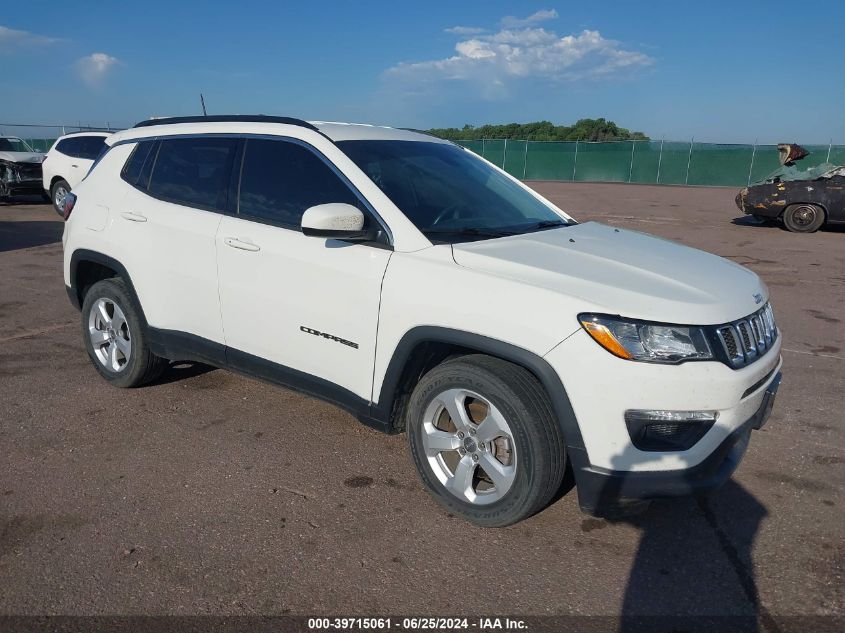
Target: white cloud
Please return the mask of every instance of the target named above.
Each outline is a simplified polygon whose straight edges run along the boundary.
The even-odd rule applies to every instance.
[[[445,32],[460,36],[471,35],[476,35],[485,32],[485,28],[466,26],[457,26],[444,29]]]
[[[79,59],[75,62],[75,68],[81,79],[91,86],[95,86],[101,83],[102,81],[114,67],[120,63],[118,59],[105,53],[94,53],[90,55]]]
[[[398,64],[384,72],[385,80],[403,83],[419,92],[424,85],[446,80],[471,81],[480,85],[496,87],[493,92],[488,91],[488,96],[501,96],[509,80],[530,79],[554,82],[612,76],[652,64],[655,60],[644,53],[624,48],[618,41],[604,38],[599,31],[587,30],[562,37],[552,31],[537,27],[533,28],[503,28],[495,33],[464,38],[455,45],[455,55],[435,60]],[[539,12],[527,20],[541,13],[547,16],[554,12]]]
[[[503,28],[516,28],[532,26],[548,20],[556,19],[559,16],[556,10],[552,9],[550,10],[540,10],[525,18],[517,18],[513,16],[506,16],[500,21]]]
[[[61,40],[36,34],[26,31],[13,29],[0,25],[0,51],[7,52],[13,52],[20,49],[50,45]]]

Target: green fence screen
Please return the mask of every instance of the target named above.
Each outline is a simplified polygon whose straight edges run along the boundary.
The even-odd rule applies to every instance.
[[[485,139],[458,142],[519,179],[595,182],[625,182],[649,184],[677,184],[721,186],[741,186],[760,181],[780,167],[776,145],[713,144],[694,142],[644,141],[594,142],[568,142]],[[803,145],[811,154],[799,162],[803,169],[827,162],[845,166],[845,145]],[[56,139],[29,139],[23,139],[37,151],[46,152]]]
[[[780,166],[776,145],[752,145],[657,141],[581,142],[561,142],[486,139],[458,142],[519,179],[660,184],[726,186],[742,186],[763,180]],[[845,164],[845,145],[803,145],[811,153],[799,163],[803,169],[827,162],[840,165]]]
[[[57,139],[36,139],[28,138],[23,140],[34,150],[38,152],[47,152],[55,141]]]

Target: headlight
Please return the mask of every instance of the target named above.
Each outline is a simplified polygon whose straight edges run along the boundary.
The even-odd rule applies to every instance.
[[[702,328],[693,326],[680,326],[645,322],[595,314],[580,314],[579,320],[584,328],[596,342],[613,354],[624,359],[660,363],[676,363],[687,360],[713,359],[712,351]]]

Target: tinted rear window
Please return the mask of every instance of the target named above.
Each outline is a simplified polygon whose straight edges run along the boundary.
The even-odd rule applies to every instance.
[[[97,136],[78,137],[79,142],[80,140],[78,151],[79,157],[90,160],[95,160],[99,155],[105,143],[105,137]]]
[[[136,145],[125,165],[121,173],[121,177],[127,182],[142,189],[147,189],[149,169],[147,170],[147,177],[139,184],[139,177],[145,164],[148,159],[152,162],[150,151],[155,144],[155,141],[142,141]]]
[[[68,156],[74,156],[75,138],[67,138],[59,141],[56,145],[55,149],[60,152]]]
[[[95,160],[99,155],[105,143],[105,137],[99,136],[78,136],[60,140],[57,144],[55,149],[64,154],[71,157],[89,160]]]
[[[357,197],[324,161],[305,147],[291,142],[259,139],[247,139],[245,148],[239,193],[239,214],[270,221],[288,227],[299,228],[304,211],[312,206],[327,203],[346,203],[360,207]]]
[[[228,138],[175,138],[161,141],[148,188],[150,194],[165,200],[188,206],[211,209],[221,209],[225,207],[233,157],[237,144],[236,140]]]

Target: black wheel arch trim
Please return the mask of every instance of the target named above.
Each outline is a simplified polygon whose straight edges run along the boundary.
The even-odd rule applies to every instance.
[[[81,294],[82,290],[77,283],[79,264],[86,262],[99,264],[115,271],[120,278],[124,281],[139,311],[139,315],[144,326],[148,325],[142,309],[140,301],[130,275],[124,265],[116,259],[100,252],[87,249],[76,249],[71,256],[70,269],[70,285],[67,290],[71,302],[77,309],[81,309],[83,298]]]
[[[386,370],[378,401],[370,410],[373,417],[389,420],[397,392],[399,379],[415,348],[422,343],[444,343],[471,349],[477,352],[494,356],[521,366],[531,372],[544,386],[552,404],[566,444],[570,452],[586,454],[579,426],[566,391],[557,373],[547,361],[537,354],[518,346],[479,334],[438,326],[418,326],[405,333],[396,347]],[[580,456],[570,455],[574,466]]]

